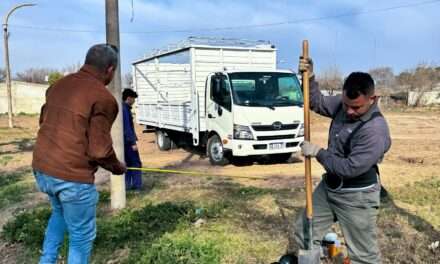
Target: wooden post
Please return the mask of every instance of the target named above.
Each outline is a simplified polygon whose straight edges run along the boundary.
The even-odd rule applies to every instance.
[[[113,80],[108,86],[109,89],[118,102],[119,112],[112,128],[112,133],[113,145],[117,156],[120,160],[124,160],[123,124],[122,115],[122,97],[120,59],[119,23],[118,6],[118,0],[106,0],[106,35],[107,43],[114,45],[119,48],[118,59],[118,65]],[[126,175],[111,175],[111,205],[112,209],[120,209],[126,207],[125,176]]]
[[[310,115],[309,82],[309,71],[307,70],[302,73],[302,80],[304,99],[304,137],[305,141],[310,141]],[[311,165],[311,157],[305,157],[305,168],[306,202],[306,215],[308,219],[312,219],[313,214],[312,203],[312,188]],[[309,57],[309,45],[307,40],[304,40],[302,44],[302,56],[306,61]]]

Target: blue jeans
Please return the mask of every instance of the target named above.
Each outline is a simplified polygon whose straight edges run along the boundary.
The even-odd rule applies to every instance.
[[[51,204],[52,212],[46,230],[43,246],[43,252],[39,264],[49,264],[56,263],[59,249],[63,242],[66,230],[69,236],[69,241],[68,264],[80,264],[89,263],[89,259],[92,250],[93,242],[96,236],[96,207],[99,195],[94,184],[87,184],[67,181],[50,176],[38,171],[34,171],[35,178],[39,189],[48,195]]]

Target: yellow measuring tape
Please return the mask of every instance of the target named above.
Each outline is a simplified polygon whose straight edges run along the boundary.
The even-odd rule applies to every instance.
[[[169,173],[179,174],[183,174],[195,176],[207,177],[214,176],[232,178],[243,178],[248,179],[263,180],[267,180],[267,178],[263,177],[248,176],[228,175],[218,175],[208,174],[203,172],[193,171],[189,171],[171,170],[152,168],[143,168],[131,167],[127,167],[127,170],[145,171],[148,172]]]

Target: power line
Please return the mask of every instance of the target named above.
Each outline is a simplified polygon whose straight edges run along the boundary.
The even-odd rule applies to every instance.
[[[240,26],[218,27],[212,28],[182,29],[151,31],[133,31],[121,32],[121,34],[151,34],[174,33],[187,33],[203,31],[223,31],[247,29],[278,26],[305,23],[311,23],[324,20],[336,19],[344,17],[356,16],[384,12],[392,11],[405,8],[421,6],[431,4],[439,3],[440,0],[430,0],[421,2],[405,4],[390,7],[373,9],[354,12],[349,12],[332,15],[310,18],[301,19],[270,23],[260,24],[253,24]],[[10,24],[12,27],[45,31],[69,32],[76,33],[104,33],[104,31],[96,30],[76,29],[48,27],[44,27],[25,25],[18,25]]]
[[[133,22],[134,20],[134,0],[132,0],[131,3],[131,15],[130,22]]]

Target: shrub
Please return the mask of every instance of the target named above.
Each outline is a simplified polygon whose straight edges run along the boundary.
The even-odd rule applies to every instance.
[[[174,237],[170,236],[165,236],[154,243],[145,252],[136,262],[144,264],[167,264],[171,263],[180,264],[187,264],[206,263],[215,264],[220,262],[222,254],[220,249],[219,249],[215,240],[198,239],[191,233],[184,233]]]
[[[16,218],[9,222],[3,227],[2,234],[7,241],[15,243],[19,242],[30,248],[37,250],[41,247],[44,237],[45,229],[49,218],[51,213],[50,209],[46,207],[42,208],[38,208],[31,211],[22,213],[16,216]]]

